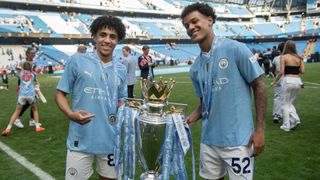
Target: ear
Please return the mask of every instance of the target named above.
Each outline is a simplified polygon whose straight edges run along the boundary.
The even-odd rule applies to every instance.
[[[213,23],[213,19],[210,15],[208,18],[207,16],[209,23],[210,28],[212,26],[214,22]]]

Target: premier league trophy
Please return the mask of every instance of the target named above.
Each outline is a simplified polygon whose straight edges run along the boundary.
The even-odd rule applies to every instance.
[[[140,161],[144,170],[140,177],[141,180],[165,180],[170,179],[170,173],[177,179],[188,179],[184,161],[184,157],[190,147],[192,147],[191,133],[187,125],[183,123],[187,104],[169,103],[168,100],[175,82],[171,78],[170,81],[164,81],[161,77],[158,82],[148,79],[141,79],[140,82],[144,100],[131,99],[127,99],[126,106],[121,106],[118,111],[117,120],[117,132],[115,157],[115,164],[119,180],[123,176],[125,180],[134,179],[135,175],[135,152],[138,151]],[[195,179],[194,166],[194,157],[192,152],[192,169],[193,179]],[[123,164],[123,173],[121,173],[121,168]]]
[[[144,98],[145,102],[145,110],[141,111],[141,112],[137,118],[136,127],[136,135],[140,160],[142,164],[145,171],[140,177],[142,179],[149,179],[147,180],[159,179],[159,173],[161,162],[161,149],[164,142],[166,125],[167,120],[163,108],[167,103],[167,99],[169,96],[174,85],[174,81],[164,82],[163,83],[162,79],[157,83],[151,80],[141,79],[140,83],[141,83],[142,94]]]
[[[172,79],[169,81],[164,81],[160,77],[160,81],[156,82],[149,79],[142,79],[140,80],[142,92],[144,99],[144,105],[141,109],[140,114],[137,115],[135,124],[136,138],[140,160],[145,171],[140,177],[140,179],[145,180],[156,180],[160,179],[160,172],[161,166],[163,159],[163,155],[162,150],[165,140],[166,134],[167,120],[168,122],[167,115],[172,113],[173,105],[171,108],[171,112],[165,112],[164,108],[168,105],[168,99],[171,93],[173,87],[175,83]]]

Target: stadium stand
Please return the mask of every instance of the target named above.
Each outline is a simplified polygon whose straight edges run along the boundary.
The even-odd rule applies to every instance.
[[[34,1],[28,0],[19,1],[5,1],[0,9],[0,37],[6,37],[3,42],[13,38],[8,44],[16,44],[11,41],[17,41],[16,37],[23,37],[28,45],[30,42],[47,43],[39,47],[39,63],[44,66],[49,65],[45,61],[50,61],[50,65],[57,66],[64,63],[72,53],[68,52],[77,47],[73,41],[89,43],[90,32],[89,27],[94,18],[107,12],[113,13],[122,19],[127,29],[127,36],[130,42],[149,44],[156,60],[172,59],[182,61],[193,59],[199,53],[196,45],[187,45],[191,43],[181,22],[179,16],[183,7],[197,1],[161,0],[157,1],[147,0],[142,1],[138,0],[127,1],[123,0],[114,1],[98,0],[38,0]],[[294,2],[289,12],[285,6],[270,3],[264,4],[259,1],[247,1],[247,2],[239,0],[228,3],[221,1],[207,1],[216,11],[218,20],[213,29],[217,36],[232,38],[245,42],[250,48],[263,51],[277,45],[277,41],[283,41],[288,38],[297,38],[297,45],[299,53],[309,57],[320,49],[317,43],[307,43],[309,39],[320,37],[320,19],[316,14],[319,9],[314,1],[308,1],[304,5],[309,11],[303,10],[298,2]],[[1,55],[2,66],[14,66],[16,59],[9,62],[10,56]],[[133,53],[136,58],[141,54],[140,45],[132,45]],[[19,49],[19,53],[23,53],[24,45],[14,47]],[[167,45],[171,42],[178,42],[175,46]],[[116,52],[121,53],[121,46],[117,47]],[[39,6],[44,7],[46,10],[36,10]],[[10,8],[13,4],[21,9]],[[69,46],[57,45],[61,44],[74,44]],[[22,6],[28,2],[28,7]],[[14,59],[20,55],[14,54]]]

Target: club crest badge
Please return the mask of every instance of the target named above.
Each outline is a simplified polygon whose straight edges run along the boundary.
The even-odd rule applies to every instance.
[[[228,60],[226,58],[222,58],[221,60],[220,58],[219,65],[220,69],[226,69],[228,66]]]
[[[67,174],[70,176],[76,176],[78,172],[77,171],[75,168],[70,168],[67,170]]]

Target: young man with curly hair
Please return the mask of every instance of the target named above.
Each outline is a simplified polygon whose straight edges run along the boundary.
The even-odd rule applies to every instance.
[[[229,179],[253,179],[253,156],[257,156],[263,151],[264,145],[265,114],[266,112],[266,94],[264,82],[261,76],[263,73],[252,53],[245,44],[232,40],[215,36],[212,28],[216,18],[215,12],[208,4],[202,3],[195,3],[185,7],[181,15],[182,22],[186,29],[192,41],[199,44],[201,52],[190,69],[190,75],[197,95],[200,99],[200,103],[194,111],[187,117],[185,121],[190,124],[195,122],[202,118],[202,134],[200,148],[200,176],[206,179],[223,179],[228,172]],[[256,114],[256,128],[254,128],[252,106],[251,88],[253,90]]]
[[[92,165],[94,160],[96,161],[96,169],[100,179],[116,179],[116,173],[113,154],[115,146],[115,132],[116,116],[117,110],[127,96],[127,76],[126,67],[115,59],[114,54],[114,50],[119,41],[125,38],[125,27],[120,19],[109,15],[105,15],[94,20],[90,27],[91,34],[95,42],[96,51],[91,53],[73,55],[66,65],[64,74],[58,84],[56,94],[56,102],[61,111],[70,119],[69,132],[67,143],[66,179],[88,179],[93,173]],[[70,108],[66,95],[72,93],[72,108]]]

